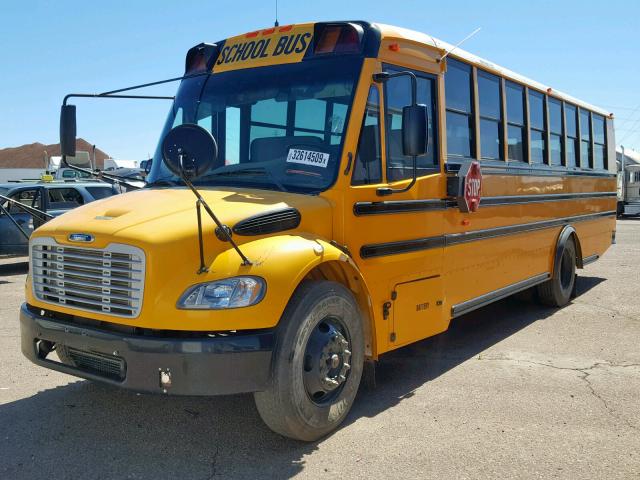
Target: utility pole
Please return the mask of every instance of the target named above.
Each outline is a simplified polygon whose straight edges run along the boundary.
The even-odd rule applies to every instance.
[[[625,201],[626,193],[626,172],[625,168],[626,164],[625,159],[625,147],[621,145],[621,163],[620,161],[622,179],[621,184],[622,194],[622,198],[623,206]]]

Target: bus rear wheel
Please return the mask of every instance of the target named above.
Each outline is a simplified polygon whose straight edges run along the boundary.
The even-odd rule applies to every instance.
[[[272,382],[268,390],[254,393],[255,404],[262,419],[273,431],[287,437],[304,441],[312,441],[322,437],[338,427],[348,413],[354,401],[362,375],[364,356],[364,336],[361,316],[356,302],[351,292],[338,283],[326,281],[304,283],[298,288],[286,309],[278,327],[278,336],[274,353]]]
[[[574,290],[576,278],[576,248],[573,240],[569,239],[565,244],[558,263],[554,267],[554,272],[552,277],[547,281],[538,286],[538,296],[541,302],[546,305],[556,307],[561,307],[567,304],[570,300]]]

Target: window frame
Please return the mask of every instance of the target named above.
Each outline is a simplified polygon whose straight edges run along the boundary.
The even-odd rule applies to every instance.
[[[432,117],[431,122],[433,126],[433,133],[432,131],[433,143],[432,147],[434,162],[434,166],[426,168],[418,168],[416,178],[420,178],[435,173],[439,173],[441,169],[441,163],[439,147],[439,134],[440,130],[439,107],[439,88],[438,75],[411,68],[389,63],[382,63],[382,71],[388,71],[397,72],[408,71],[420,78],[424,78],[433,82],[432,100],[433,104],[431,108],[432,112]],[[390,137],[387,128],[387,121],[388,99],[386,81],[382,87],[381,118],[381,129],[384,142],[383,149],[383,181],[388,184],[410,180],[410,177],[402,179],[390,181],[388,173],[389,149],[389,141]],[[427,136],[429,139],[429,131],[427,131]]]
[[[592,136],[592,143],[591,150],[592,154],[593,170],[608,170],[607,145],[608,141],[607,137],[606,116],[590,111],[590,120]],[[602,119],[603,131],[603,143],[596,142],[596,137],[594,127],[594,117],[599,117]],[[595,162],[595,145],[603,147],[603,163],[602,167],[596,167]]]
[[[566,168],[578,169],[580,168],[581,154],[580,147],[581,149],[580,141],[579,118],[578,114],[579,110],[578,106],[572,103],[563,100],[563,116],[565,136],[565,147],[564,164]],[[574,136],[570,136],[567,126],[567,118],[568,110],[567,106],[574,110],[574,114],[575,132]],[[573,165],[569,165],[567,144],[568,144],[570,138],[573,142],[574,152]]]
[[[548,142],[548,162],[550,167],[566,167],[566,144],[565,133],[566,129],[565,120],[565,102],[561,99],[547,95],[547,120]],[[560,110],[560,131],[558,134],[552,130],[551,113],[550,103],[555,103],[559,104]],[[560,164],[555,166],[552,162],[551,138],[554,136],[559,137],[560,141]]]
[[[519,164],[529,164],[529,156],[528,110],[528,89],[526,85],[514,81],[503,77],[504,79],[504,87],[503,91],[504,101],[504,108],[505,108],[503,121],[505,126],[506,152],[506,162],[516,162]],[[522,124],[509,120],[509,116],[508,112],[509,106],[507,94],[507,89],[509,88],[509,84],[513,85],[521,89],[522,110]],[[522,133],[522,148],[523,160],[509,158],[508,147],[508,143],[509,133],[508,135],[509,126],[519,128]]]
[[[480,137],[476,141],[478,146],[479,160],[490,161],[504,161],[504,140],[505,120],[504,122],[505,113],[503,110],[503,98],[505,98],[505,93],[503,90],[503,77],[479,68],[477,68],[474,78],[477,91],[477,97],[473,103],[477,102],[477,106],[472,106],[472,110],[477,111],[478,124],[476,130]],[[498,90],[498,106],[499,118],[483,115],[480,99],[481,94],[480,87],[480,80],[481,75],[490,80],[494,79],[497,80]],[[482,120],[494,122],[498,127],[498,158],[483,156],[482,149]]]
[[[469,84],[470,102],[470,110],[468,113],[458,109],[449,107],[446,101],[446,71],[443,76],[444,84],[443,100],[444,98],[444,117],[446,123],[449,112],[459,115],[464,115],[469,119],[470,143],[469,148],[470,155],[467,157],[455,154],[452,155],[448,148],[448,135],[446,130],[444,136],[447,147],[447,160],[473,160],[477,159],[478,141],[477,135],[478,127],[476,119],[476,114],[478,109],[477,105],[476,92],[477,85],[475,72],[476,68],[474,65],[465,61],[450,57],[447,61],[447,71],[449,67],[449,63],[457,63],[465,66],[469,68],[469,74],[470,80]]]
[[[368,88],[366,101],[357,141],[356,147],[353,153],[353,164],[351,173],[350,184],[351,187],[368,187],[374,185],[380,185],[386,183],[386,155],[385,148],[383,144],[384,112],[384,88],[378,83],[372,82]],[[378,183],[361,181],[355,181],[355,178],[360,148],[360,143],[367,116],[369,100],[372,90],[377,91],[378,101],[378,113],[377,117],[378,125],[378,145],[380,152],[380,179]]]
[[[528,129],[529,151],[529,165],[549,165],[549,160],[548,121],[548,116],[546,98],[546,94],[537,90],[531,88],[527,88],[527,113]],[[531,105],[530,98],[539,94],[542,98],[542,129],[533,126],[531,119]],[[531,153],[533,141],[532,139],[534,131],[541,134],[544,144],[542,155],[542,162],[532,162],[533,155]]]
[[[591,116],[591,111],[586,108],[578,107],[578,125],[579,123],[578,131],[580,147],[580,169],[586,169],[593,170],[593,136]],[[583,135],[582,114],[584,112],[588,115],[588,121],[589,139],[588,141],[583,139]],[[583,147],[583,142],[588,143],[589,148],[587,161],[587,165],[582,165]]]

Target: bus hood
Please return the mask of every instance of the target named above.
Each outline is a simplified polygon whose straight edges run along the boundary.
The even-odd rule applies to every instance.
[[[144,249],[151,248],[155,245],[182,243],[183,239],[197,236],[196,196],[186,188],[144,189],[96,201],[68,212],[50,221],[37,230],[34,237],[52,236],[58,243],[70,245],[103,248],[113,242],[137,245]],[[287,232],[307,232],[326,238],[332,238],[331,207],[326,199],[315,196],[250,189],[216,188],[209,187],[198,190],[222,223],[232,227],[242,220],[287,208],[295,208],[300,212],[301,220],[298,227]],[[206,244],[212,240],[215,223],[202,208],[203,230]],[[87,234],[93,237],[91,243],[70,242],[69,236],[75,233]],[[240,244],[256,239],[255,235],[234,235],[234,240]],[[198,247],[194,240],[192,248]]]

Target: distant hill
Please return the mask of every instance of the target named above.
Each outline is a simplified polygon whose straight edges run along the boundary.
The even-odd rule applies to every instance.
[[[61,155],[60,144],[55,144],[47,145],[38,142],[29,144],[16,147],[0,149],[0,168],[44,168],[44,158],[45,150],[49,157]],[[80,151],[86,151],[91,153],[92,144],[79,137],[76,142],[76,149]],[[107,154],[96,147],[96,167],[102,169],[104,164],[104,159],[111,157]]]

